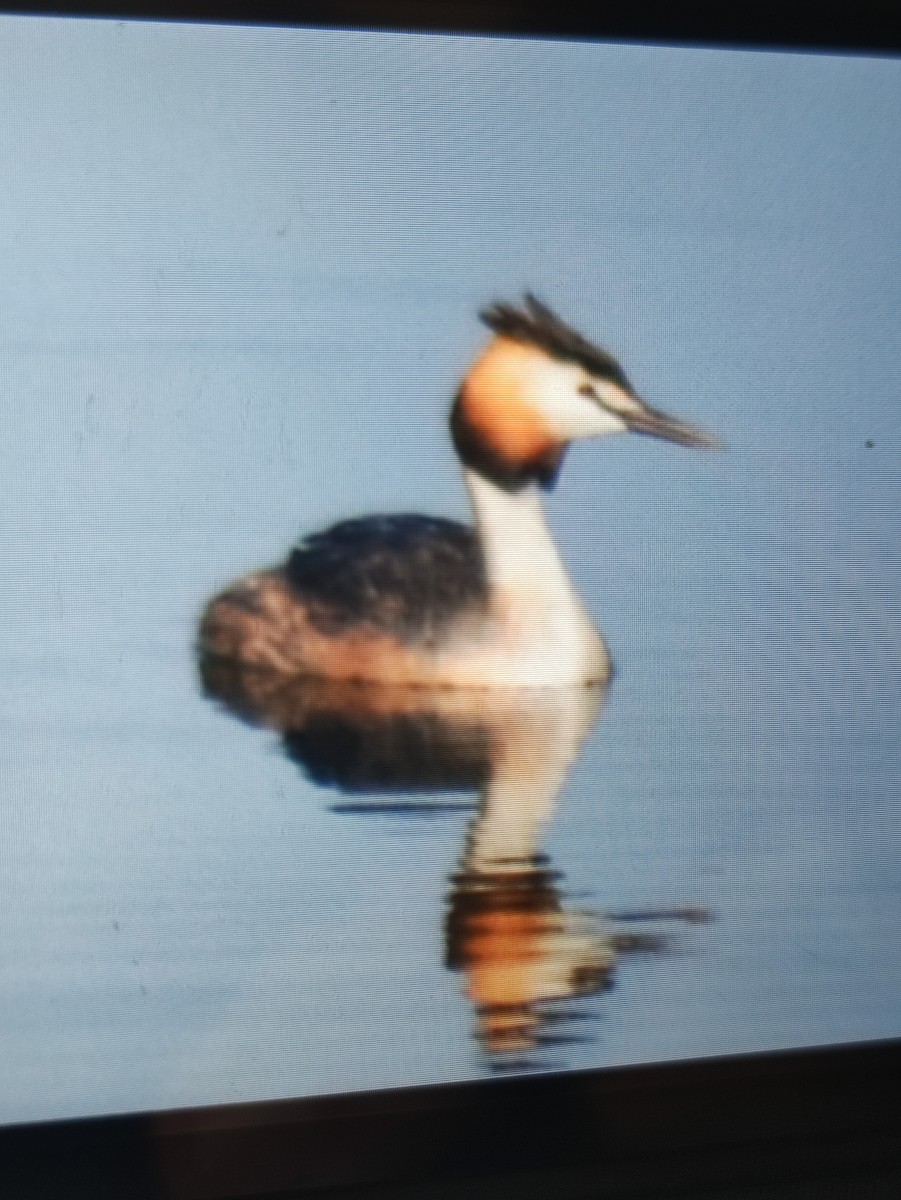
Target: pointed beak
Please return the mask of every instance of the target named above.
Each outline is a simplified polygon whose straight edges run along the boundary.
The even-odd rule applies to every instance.
[[[667,440],[689,447],[707,449],[722,449],[722,443],[715,437],[700,429],[652,407],[636,397],[638,408],[617,413],[630,431]]]

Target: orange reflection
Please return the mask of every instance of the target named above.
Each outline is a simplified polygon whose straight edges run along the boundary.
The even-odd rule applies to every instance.
[[[530,1064],[529,1055],[542,1046],[579,1037],[571,1002],[612,986],[617,961],[624,952],[659,952],[667,943],[662,927],[674,920],[697,921],[707,916],[701,910],[684,909],[604,915],[567,906],[560,878],[541,851],[543,836],[583,744],[600,717],[606,692],[601,686],[520,690],[431,689],[294,678],[209,661],[201,666],[205,690],[239,717],[280,731],[286,753],[318,784],[370,798],[352,811],[384,811],[384,805],[371,804],[372,796],[404,797],[393,809],[420,810],[442,792],[474,792],[479,798],[456,872],[451,875],[445,926],[445,964],[465,977],[464,991],[475,1011],[475,1036],[495,1066]],[[644,932],[635,933],[634,922],[644,922]]]

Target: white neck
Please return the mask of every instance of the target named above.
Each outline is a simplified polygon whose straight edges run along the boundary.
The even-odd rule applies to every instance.
[[[530,590],[542,582],[552,589],[572,593],[572,588],[547,524],[538,488],[531,484],[515,492],[505,491],[476,472],[465,470],[464,475],[481,541],[489,583],[493,588],[518,589],[524,586]]]
[[[499,625],[499,635],[507,657],[505,671],[514,668],[520,682],[539,686],[607,679],[610,661],[600,637],[574,589],[546,523],[538,489],[533,484],[515,492],[506,491],[474,471],[464,472],[486,565],[487,578]]]

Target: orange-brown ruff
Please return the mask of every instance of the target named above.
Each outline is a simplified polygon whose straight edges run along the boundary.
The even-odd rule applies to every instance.
[[[434,687],[540,687],[605,681],[611,670],[604,642],[574,591],[544,519],[540,490],[554,485],[569,441],[631,430],[694,446],[714,445],[708,435],[647,405],[636,395],[616,359],[572,330],[535,298],[528,295],[522,308],[498,303],[481,314],[495,336],[465,377],[451,413],[451,429],[475,516],[475,529],[441,518],[406,515],[348,520],[305,540],[282,566],[248,575],[209,603],[198,631],[200,655],[291,675]]]
[[[524,471],[554,474],[561,463],[567,442],[552,429],[545,414],[524,398],[540,391],[548,366],[547,356],[539,347],[500,336],[494,339],[473,365],[461,388],[454,415],[455,425],[468,429],[470,434],[485,450],[493,452],[506,471],[513,474]]]

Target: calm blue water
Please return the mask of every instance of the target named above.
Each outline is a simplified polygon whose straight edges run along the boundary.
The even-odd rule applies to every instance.
[[[0,357],[5,405],[0,448],[0,749],[4,787],[0,857],[0,1119],[9,1121],[298,1095],[477,1077],[502,1069],[594,1066],[893,1036],[901,1034],[898,680],[901,667],[901,325],[901,67],[881,61],[471,40],[2,19],[0,31],[0,155],[9,168],[0,197]],[[713,457],[625,437],[574,449],[548,509],[568,563],[613,650],[619,673],[534,845],[549,857],[522,880],[536,928],[503,892],[460,921],[463,966],[447,968],[449,915],[464,909],[465,840],[480,786],[351,797],[310,783],[274,730],[242,723],[202,694],[191,651],[203,602],[233,577],[279,559],[297,536],[343,515],[411,509],[464,517],[467,508],[444,426],[449,398],[481,338],[476,309],[529,286],[619,355],[643,395],[723,436],[729,450]],[[479,1003],[500,984],[490,936],[502,929],[546,964],[587,961],[581,992],[544,1003],[530,1046],[499,1047]],[[710,916],[701,924],[665,914],[686,907]]]

